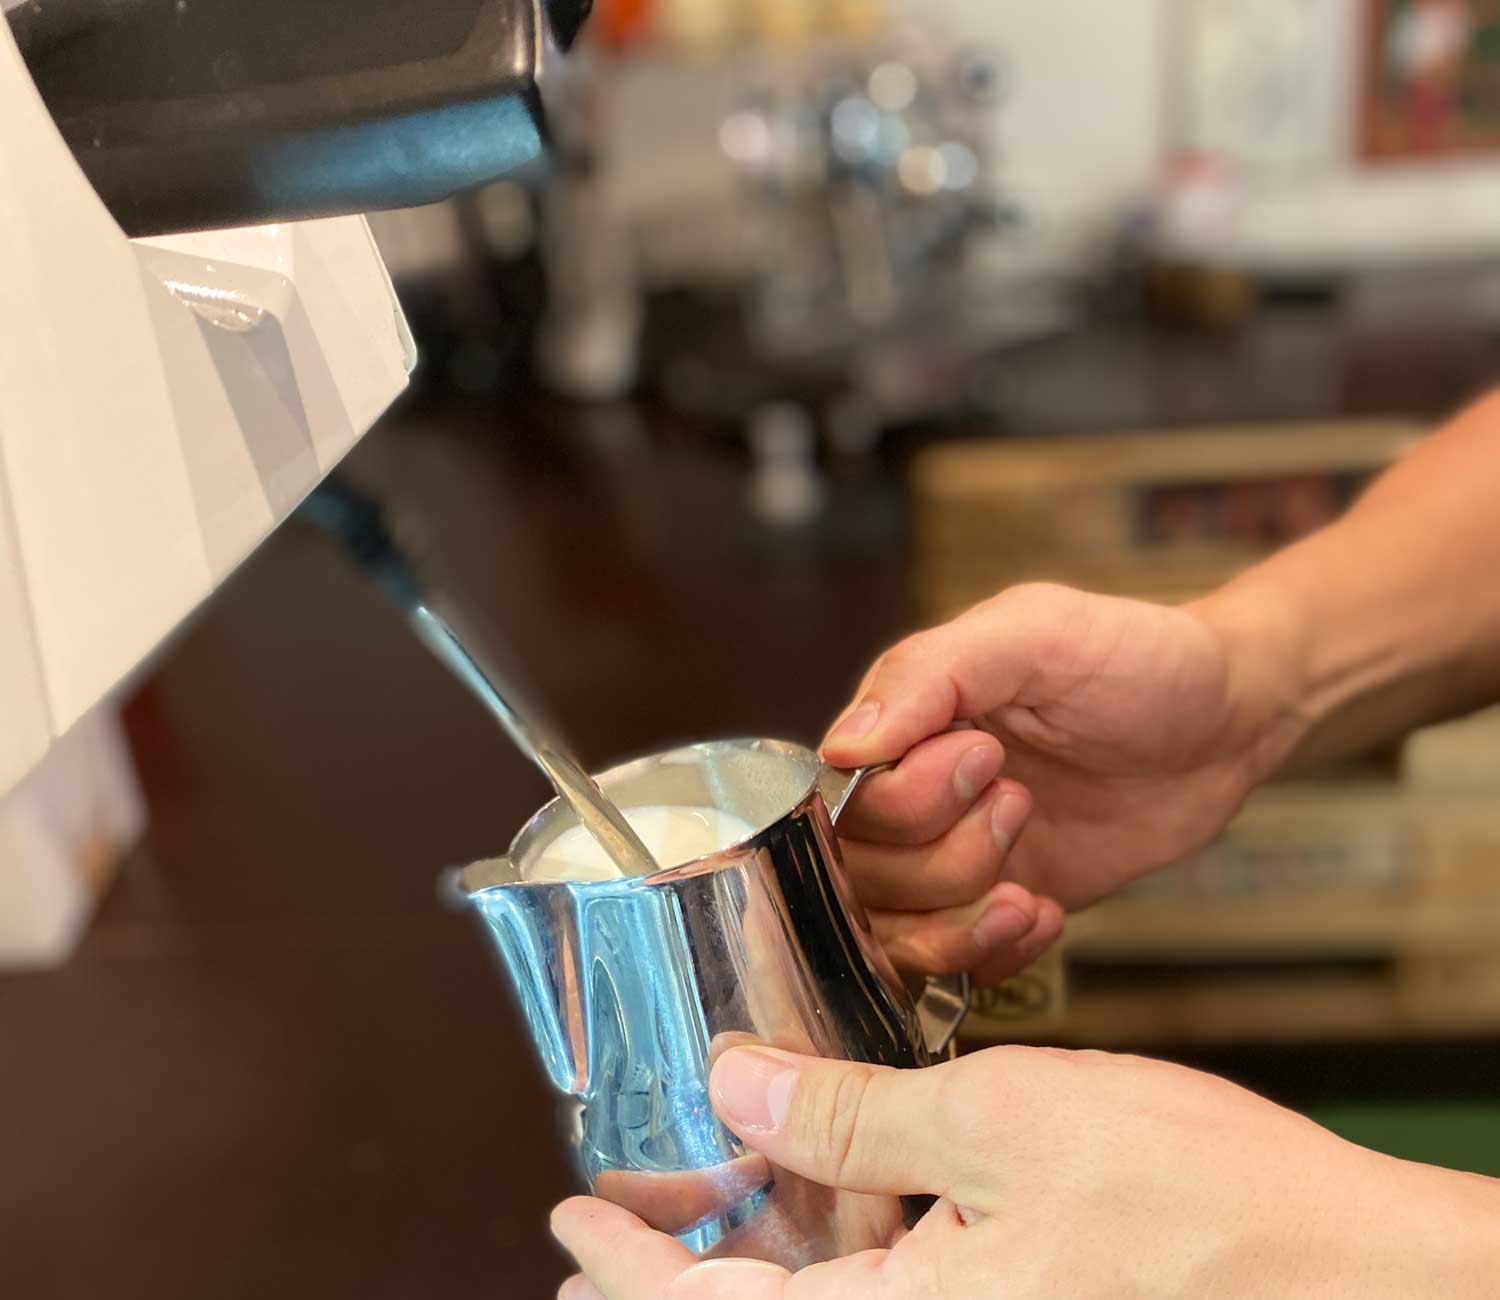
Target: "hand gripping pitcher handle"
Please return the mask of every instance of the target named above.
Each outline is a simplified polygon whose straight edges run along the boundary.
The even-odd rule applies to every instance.
[[[957,1031],[969,1009],[971,1000],[971,984],[967,972],[953,976],[928,976],[916,1001],[918,1016],[926,1049],[935,1060],[951,1055]],[[835,827],[858,787],[868,778],[894,768],[894,762],[851,770],[836,768],[824,763],[818,777],[818,788]]]

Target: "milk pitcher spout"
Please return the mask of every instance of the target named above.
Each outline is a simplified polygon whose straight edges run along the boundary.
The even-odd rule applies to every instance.
[[[677,893],[633,878],[582,883],[527,881],[506,859],[466,867],[462,877],[519,994],[525,1020],[553,1085],[582,1101],[580,1157],[588,1181],[632,1171],[656,1174],[724,1168],[745,1153],[704,1102],[715,1046],[707,1012],[698,992],[688,911]]]
[[[564,885],[523,883],[508,859],[495,859],[468,867],[461,877],[516,990],[526,1022],[554,1087],[577,1096],[588,1088],[588,1009],[584,997],[587,981],[574,898]]]
[[[766,739],[692,745],[622,766],[597,778],[626,815],[688,814],[706,825],[733,825],[739,837],[687,862],[658,852],[663,869],[643,876],[575,879],[550,873],[558,843],[577,828],[569,807],[555,800],[522,829],[506,856],[465,867],[458,880],[482,919],[520,996],[526,1021],[553,1084],[580,1102],[574,1140],[589,1186],[700,1253],[720,1251],[759,1256],[793,1269],[886,1241],[923,1205],[854,1198],[810,1185],[743,1145],[715,1115],[708,1086],[713,1063],[725,1049],[754,1045],[899,1067],[924,1067],[943,1053],[967,1002],[966,985],[930,981],[916,1003],[890,963],[843,874],[833,822],[863,773],[832,773],[810,749]]]

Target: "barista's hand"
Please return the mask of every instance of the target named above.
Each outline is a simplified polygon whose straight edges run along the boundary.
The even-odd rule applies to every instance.
[[[839,827],[851,878],[897,964],[943,970],[970,968],[980,977],[1005,975],[1039,954],[1061,930],[1060,910],[1080,907],[1208,842],[1231,818],[1252,786],[1290,749],[1300,732],[1274,667],[1274,637],[1243,653],[1237,628],[1209,602],[1175,609],[1042,584],[1010,589],[950,623],[904,640],[877,660],[822,748],[828,761],[847,768],[902,759],[896,771],[870,779],[854,798]],[[1019,908],[1006,937],[1002,904]]]
[[[840,818],[838,830],[852,885],[868,912],[874,932],[897,967],[918,972],[948,974],[968,970],[981,983],[1000,981],[1032,962],[1058,938],[1063,926],[1062,908],[1001,874],[1009,850],[1031,813],[1031,796],[1018,782],[999,778],[1007,756],[999,740],[985,732],[964,728],[922,740],[908,749],[895,770],[874,776],[861,786]]]
[[[749,1048],[731,1051],[716,1065],[712,1081],[716,1107],[733,1130],[777,1165],[827,1185],[879,1195],[925,1193],[942,1197],[914,1230],[889,1244],[797,1272],[743,1259],[704,1262],[618,1206],[583,1197],[566,1202],[553,1213],[553,1230],[585,1272],[563,1285],[559,1300],[1058,1300],[1112,1300],[1131,1295],[1163,1300],[1277,1300],[1291,1296],[1338,1300],[1492,1297],[1500,1268],[1500,1192],[1491,1180],[1407,1164],[1350,1145],[1294,1114],[1214,1077],[1139,1058],[1024,1048],[998,1048],[926,1070],[899,1071]]]

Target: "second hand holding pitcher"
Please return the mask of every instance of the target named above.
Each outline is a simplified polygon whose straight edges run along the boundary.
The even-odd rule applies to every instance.
[[[519,833],[506,856],[478,862],[457,873],[457,881],[481,916],[520,995],[523,1012],[553,1084],[579,1102],[571,1133],[588,1186],[699,1252],[763,1258],[793,1269],[883,1243],[927,1206],[824,1189],[769,1164],[720,1123],[711,1103],[708,1080],[714,1060],[731,1047],[762,1044],[803,1053],[904,1067],[928,1066],[944,1054],[967,1004],[967,980],[930,980],[915,1003],[869,928],[868,918],[844,879],[834,822],[863,773],[831,769],[804,747],[772,740],[734,740],[688,746],[616,767],[599,777],[604,790],[620,808],[705,812],[747,832],[686,862],[667,862],[653,875],[605,880],[556,873],[554,848],[577,824],[566,803],[549,803]]]

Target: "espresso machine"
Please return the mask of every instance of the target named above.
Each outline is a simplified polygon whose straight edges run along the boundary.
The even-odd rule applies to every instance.
[[[6,0],[0,30],[0,718],[0,799],[56,754],[56,742],[90,716],[262,539],[298,506],[403,389],[416,356],[362,211],[432,201],[540,160],[556,63],[587,13],[585,0]],[[717,854],[597,888],[549,886],[518,875],[528,847],[567,825],[558,807],[541,812],[506,858],[475,865],[463,885],[511,970],[549,1075],[580,1103],[579,1155],[592,1189],[643,1209],[663,1188],[695,1207],[658,1223],[697,1249],[736,1249],[801,1264],[855,1247],[924,1207],[828,1198],[744,1151],[711,1114],[706,1073],[714,1053],[745,1038],[898,1065],[926,1065],[946,1051],[967,990],[934,981],[916,999],[888,965],[842,877],[833,823],[860,774],[827,772],[811,752],[770,740],[711,743],[632,764],[600,778],[620,798],[687,800],[742,815],[753,833]]]
[[[42,761],[290,512],[406,387],[416,351],[362,212],[424,203],[539,163],[545,153],[547,104],[591,0],[0,0],[0,658],[0,798]]]

